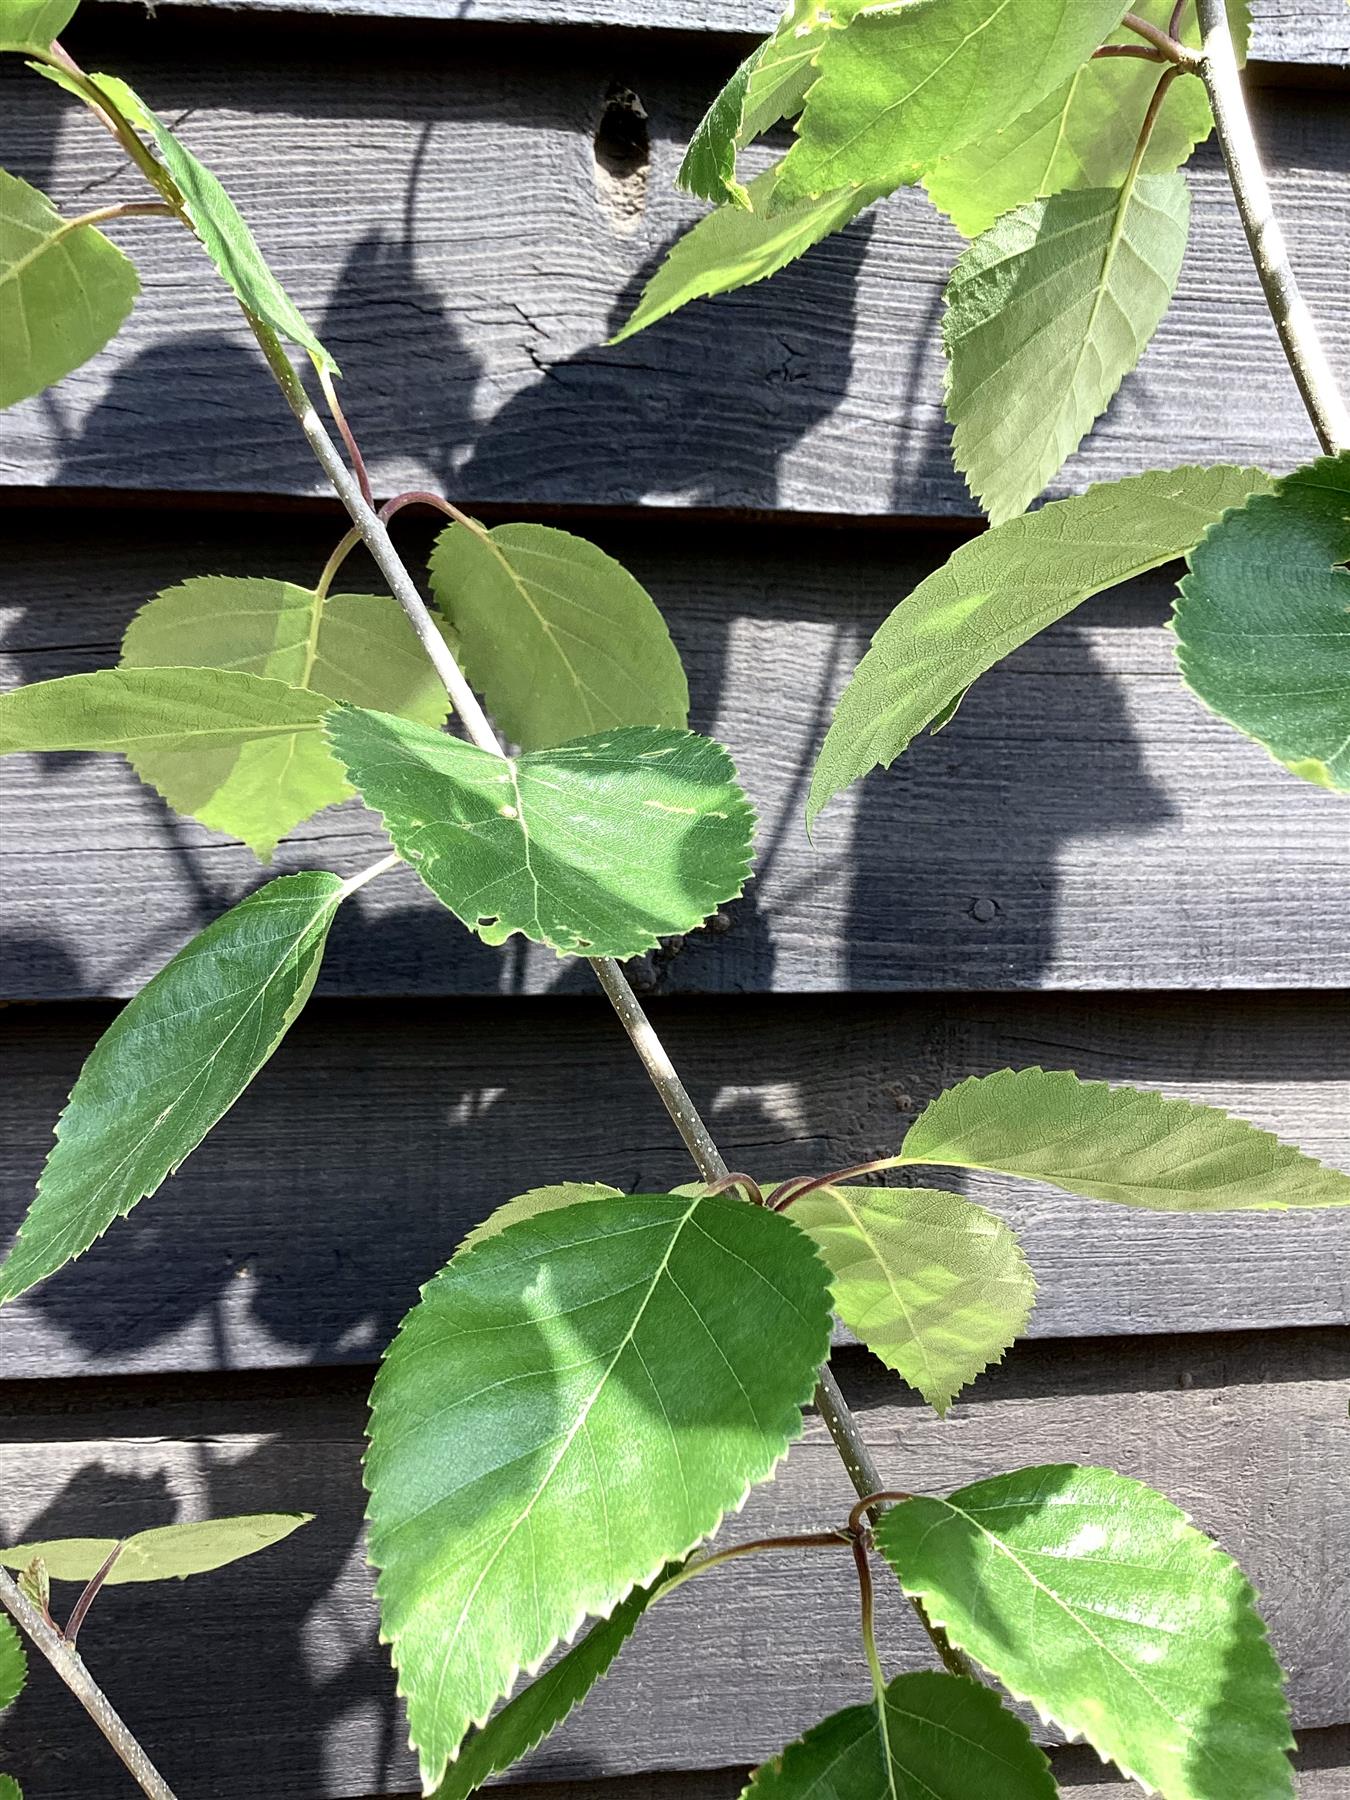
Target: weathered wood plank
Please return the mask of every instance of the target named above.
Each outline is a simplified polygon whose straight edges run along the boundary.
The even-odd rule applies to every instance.
[[[234,191],[277,269],[345,366],[349,408],[383,492],[431,485],[475,502],[745,507],[789,512],[972,516],[972,503],[950,462],[941,411],[940,290],[958,241],[918,192],[908,191],[772,283],[685,313],[615,350],[602,345],[666,245],[698,210],[671,185],[684,140],[725,72],[729,47],[632,35],[614,46],[544,31],[468,34],[445,56],[421,41],[359,39],[337,21],[306,37],[236,32],[228,15],[178,15],[137,33],[133,57],[107,24],[89,23],[84,61],[119,65],[158,107],[188,117],[187,137]],[[148,291],[113,346],[48,399],[25,404],[6,419],[0,483],[315,494],[323,485],[228,296],[185,233],[146,222],[127,227]],[[1152,465],[1224,457],[1288,468],[1315,448],[1261,297],[1221,168],[1210,150],[1196,164],[1192,241],[1177,300],[1143,366],[1065,479],[1075,485]],[[1292,251],[1336,362],[1350,369],[1350,311],[1343,262],[1350,203],[1350,115],[1341,92],[1262,91],[1257,121]],[[76,207],[92,182],[105,193],[117,152],[69,101],[18,71],[6,109],[6,163]],[[641,97],[652,140],[650,163],[634,158],[620,179],[597,162],[594,140],[614,81]],[[1223,379],[1196,378],[1218,356]]]
[[[80,1644],[118,1705],[157,1753],[167,1776],[195,1795],[260,1800],[361,1795],[415,1786],[375,1628],[360,1538],[359,1462],[364,1377],[341,1385],[317,1382],[297,1394],[131,1391],[121,1407],[97,1411],[57,1384],[32,1384],[33,1406],[8,1418],[0,1521],[7,1532],[116,1534],[172,1517],[268,1507],[317,1509],[316,1522],[268,1557],[180,1587],[108,1589]],[[1350,1713],[1350,1626],[1339,1578],[1350,1500],[1339,1452],[1350,1345],[1344,1335],[1304,1334],[1080,1346],[1071,1358],[1043,1346],[1024,1346],[942,1424],[848,1355],[840,1372],[882,1466],[917,1488],[948,1487],[1011,1466],[1076,1458],[1110,1464],[1163,1487],[1221,1540],[1239,1550],[1262,1595],[1274,1642],[1287,1667],[1297,1725],[1339,1725]],[[865,1696],[851,1569],[820,1552],[735,1566],[685,1590],[646,1620],[608,1680],[525,1772],[540,1781],[756,1762],[829,1710]],[[40,1669],[12,1722],[11,1765],[47,1800],[104,1793],[108,1764],[93,1732],[72,1730],[69,1697]],[[728,1538],[829,1524],[851,1500],[840,1464],[815,1421],[773,1485],[754,1494]],[[926,1666],[927,1648],[892,1594],[885,1597],[889,1666]]]
[[[174,1179],[80,1260],[0,1316],[0,1366],[15,1378],[364,1361],[376,1353],[467,1228],[512,1194],[549,1181],[598,1178],[635,1191],[662,1190],[690,1173],[666,1117],[601,1003],[492,1001],[455,1006],[315,1003],[253,1088]],[[1192,1001],[1059,999],[817,1003],[740,1001],[732,1021],[719,1003],[661,1004],[656,1020],[733,1164],[775,1178],[836,1168],[895,1148],[910,1116],[941,1088],[972,1073],[1036,1063],[1154,1087],[1229,1108],[1350,1170],[1350,1000],[1245,996]],[[1350,1322],[1350,1216],[1333,1213],[1171,1216],[1082,1202],[1050,1190],[976,1175],[964,1187],[1018,1227],[1041,1284],[1031,1332],[1057,1338]],[[0,1028],[0,1243],[26,1210],[64,1095],[108,1014],[106,1009],[9,1009]],[[576,1107],[578,1079],[605,1098],[599,1113]]]
[[[609,28],[759,34],[771,30],[781,10],[774,0],[158,0],[157,9],[180,4],[234,10],[267,10],[424,21],[445,20],[466,23],[544,24]],[[1251,55],[1256,60],[1315,65],[1344,63],[1350,56],[1350,23],[1337,0],[1254,0]]]
[[[949,728],[832,805],[809,844],[801,824],[805,785],[834,697],[871,632],[899,597],[948,554],[952,539],[893,533],[798,532],[778,543],[753,526],[701,534],[653,527],[596,533],[650,585],[689,665],[695,724],[728,742],[761,817],[759,875],[717,931],[702,931],[637,970],[648,991],[1350,987],[1350,935],[1327,928],[1350,889],[1350,835],[1334,804],[1200,708],[1178,684],[1164,621],[1171,581],[1161,575],[1086,609],[983,680]],[[2,990],[9,998],[115,997],[133,992],[200,926],[258,883],[262,872],[243,847],[173,817],[117,758],[7,758],[0,769],[11,868],[0,916],[8,952]],[[258,571],[312,581],[338,531],[315,521],[42,513],[12,524],[0,585],[5,624],[0,683],[34,680],[113,661],[126,620],[151,592],[193,573]],[[368,887],[334,932],[322,980],[327,993],[590,992],[589,973],[542,950],[493,952],[468,935],[406,869]],[[350,873],[384,853],[384,836],[355,801],[301,827],[276,868],[330,865]],[[408,526],[409,552],[419,558],[427,538]],[[377,579],[353,564],[353,585]]]

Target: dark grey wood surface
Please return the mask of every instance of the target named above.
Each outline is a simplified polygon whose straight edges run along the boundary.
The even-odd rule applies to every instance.
[[[1350,831],[1335,801],[1279,769],[1260,749],[1213,718],[1181,689],[1164,629],[1172,579],[1160,575],[1091,604],[981,681],[949,728],[832,804],[809,844],[803,826],[804,788],[835,697],[874,626],[952,548],[953,536],[816,531],[777,536],[752,524],[701,531],[597,528],[595,533],[651,586],[688,664],[696,725],[727,741],[760,815],[758,876],[720,922],[636,969],[646,992],[1348,987],[1350,934],[1330,927],[1350,890]],[[172,815],[117,757],[7,757],[0,766],[10,877],[0,910],[6,944],[4,996],[29,999],[119,996],[136,991],[197,929],[266,878],[246,849]],[[313,581],[339,529],[334,522],[251,516],[34,512],[11,523],[0,582],[4,627],[0,683],[27,682],[114,662],[125,621],[157,589],[194,574],[257,572]],[[333,932],[320,991],[359,994],[593,991],[589,971],[537,949],[489,950],[469,935],[406,869],[367,888]],[[376,820],[354,801],[301,827],[275,865],[356,871],[386,850]],[[430,534],[413,522],[405,532],[410,555],[421,559]],[[354,561],[352,584],[377,579]]]
[[[663,1189],[691,1173],[664,1113],[600,1000],[407,1005],[316,1002],[234,1111],[171,1181],[83,1257],[0,1315],[0,1366],[13,1377],[270,1366],[368,1360],[469,1226],[513,1194],[547,1181],[600,1178],[635,1191]],[[1122,997],[739,1003],[733,1021],[718,1002],[660,1004],[655,1016],[732,1163],[771,1178],[827,1170],[896,1148],[909,1118],[938,1090],[968,1074],[1037,1063],[1147,1085],[1226,1107],[1350,1171],[1350,1000],[1246,995],[1190,1001]],[[1031,1333],[1055,1338],[1350,1322],[1350,1217],[1343,1213],[1158,1215],[1076,1200],[1053,1190],[972,1175],[963,1188],[1017,1225],[1041,1284]],[[0,1242],[26,1209],[64,1097],[108,1010],[10,1008],[0,1024],[0,1134],[9,1147],[0,1175]],[[578,1081],[601,1098],[594,1112],[577,1105]]]
[[[109,1589],[80,1641],[84,1653],[191,1800],[312,1800],[414,1786],[375,1625],[360,1540],[359,1458],[366,1370],[336,1378],[298,1377],[299,1384],[124,1387],[118,1404],[51,1382],[9,1388],[8,1473],[0,1508],[5,1530],[36,1536],[76,1530],[112,1535],[182,1514],[271,1508],[318,1510],[316,1522],[266,1557],[181,1586]],[[1339,1585],[1350,1497],[1329,1446],[1344,1430],[1350,1335],[1302,1332],[1216,1338],[1021,1346],[941,1423],[858,1351],[837,1359],[881,1467],[910,1488],[952,1487],[1004,1468],[1066,1458],[1106,1463],[1161,1486],[1241,1557],[1262,1595],[1275,1645],[1287,1666],[1296,1725],[1338,1725],[1350,1714],[1350,1624]],[[857,1640],[856,1593],[847,1557],[816,1551],[717,1572],[657,1609],[628,1646],[614,1674],[522,1772],[546,1779],[744,1764],[769,1754],[826,1712],[865,1697],[867,1679]],[[831,1524],[852,1497],[825,1430],[814,1420],[779,1474],[726,1528],[727,1540]],[[22,1777],[51,1744],[37,1800],[86,1800],[106,1752],[90,1732],[63,1732],[69,1698],[43,1674],[13,1716],[11,1763]],[[889,1594],[885,1643],[891,1668],[929,1666],[929,1647]]]
[[[348,408],[382,492],[431,485],[474,503],[762,508],[797,514],[973,516],[973,505],[951,464],[941,408],[940,295],[959,241],[918,191],[905,192],[775,280],[678,316],[614,350],[603,344],[669,241],[700,209],[671,186],[683,143],[735,54],[718,40],[587,39],[542,29],[382,37],[333,20],[307,35],[271,21],[265,41],[228,12],[171,15],[118,33],[128,14],[116,10],[79,27],[73,45],[95,67],[111,60],[172,119],[233,192],[277,270],[344,365]],[[115,344],[56,391],[9,414],[0,452],[0,484],[315,495],[323,483],[227,295],[185,233],[157,220],[124,230],[145,274],[147,292]],[[1288,469],[1316,451],[1261,296],[1223,174],[1211,149],[1195,165],[1192,241],[1172,313],[1090,445],[1067,469],[1060,487],[1216,455]],[[1350,301],[1343,252],[1350,211],[1350,115],[1344,89],[1280,87],[1258,92],[1257,122],[1292,251],[1336,363],[1350,367]],[[6,162],[74,207],[92,181],[101,197],[125,184],[106,136],[47,84],[6,71]],[[616,178],[595,146],[614,83],[637,93],[648,116],[651,155]]]

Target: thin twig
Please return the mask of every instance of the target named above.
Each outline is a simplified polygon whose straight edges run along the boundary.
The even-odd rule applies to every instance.
[[[885,1704],[886,1681],[876,1642],[874,1624],[874,1592],[870,1566],[868,1541],[863,1535],[854,1535],[851,1542],[859,1589],[861,1634],[873,1684],[876,1703],[879,1708]]]
[[[1175,38],[1162,28],[1132,12],[1126,12],[1121,22],[1123,27],[1133,32],[1147,42],[1165,58],[1183,68],[1198,73],[1200,68],[1200,54]]]
[[[128,201],[109,204],[72,218],[62,218],[62,231],[70,231],[83,226],[94,226],[122,218],[158,216],[163,217],[176,217],[175,210],[167,201],[150,201],[138,202]]]
[[[118,1541],[83,1589],[72,1610],[63,1634],[68,1645],[74,1647],[81,1626],[89,1610],[124,1549],[124,1542]]]
[[[1247,111],[1224,0],[1196,0],[1202,38],[1200,72],[1208,92],[1218,138],[1241,220],[1266,300],[1299,391],[1323,450],[1332,455],[1350,447],[1350,418],[1314,322],[1297,284],[1284,237],[1276,218],[1262,162]]]
[[[45,1614],[25,1595],[6,1570],[0,1567],[0,1601],[93,1720],[149,1800],[175,1800],[175,1796],[93,1678],[75,1648]]]
[[[851,1539],[839,1530],[815,1533],[777,1536],[747,1541],[722,1548],[691,1560],[657,1591],[654,1599],[663,1599],[692,1578],[724,1563],[755,1554],[803,1548],[848,1547]]]
[[[1167,60],[1161,53],[1142,44],[1136,45],[1108,45],[1100,46],[1093,54],[1091,60],[1118,58],[1135,58],[1153,62],[1162,62]]]
[[[373,504],[373,496],[365,461],[338,398],[330,369],[316,365],[320,386],[332,417],[346,447],[361,491],[368,504]]]

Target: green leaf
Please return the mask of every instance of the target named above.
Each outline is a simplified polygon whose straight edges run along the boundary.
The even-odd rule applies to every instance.
[[[332,703],[325,696],[243,672],[190,667],[112,668],[38,683],[0,695],[0,752],[121,751],[176,811],[249,843],[262,854],[271,854],[279,821],[315,790],[303,773],[315,767],[313,755],[300,756],[301,773],[289,781],[286,762],[306,743],[327,754],[320,726]]]
[[[678,240],[646,285],[632,315],[610,341],[617,344],[695,299],[732,291],[767,278],[846,225],[884,192],[885,188],[848,189],[769,215],[769,203],[782,163],[778,163],[751,182],[748,191],[752,211],[721,208],[703,218]]]
[[[459,1245],[455,1255],[460,1256],[484,1241],[497,1236],[511,1225],[543,1213],[599,1199],[622,1197],[622,1191],[602,1183],[571,1182],[535,1188],[509,1200],[469,1231]]]
[[[19,1632],[6,1613],[0,1611],[0,1711],[10,1706],[23,1690],[27,1677],[27,1656]]]
[[[440,733],[382,714],[343,707],[329,716],[329,740],[367,803],[381,813],[395,846],[436,896],[487,943],[500,944],[516,931],[565,955],[631,957],[655,946],[662,936],[691,931],[741,890],[748,873],[753,816],[724,749],[707,739],[673,730],[632,726],[555,748],[503,759]]]
[[[23,1800],[22,1791],[19,1784],[15,1778],[4,1774],[0,1774],[0,1800]]]
[[[996,1800],[1054,1800],[1057,1790],[1046,1756],[1035,1746],[1025,1725],[1001,1705],[996,1694],[974,1681],[926,1670],[898,1677],[886,1686],[882,1703],[850,1707],[829,1717],[755,1772],[742,1800]]]
[[[1141,1483],[1107,1470],[1064,1465],[1026,1469],[975,1484],[944,1498],[918,1498],[893,1507],[877,1526],[876,1540],[907,1592],[918,1595],[955,1644],[988,1668],[1011,1692],[1071,1734],[1080,1733],[1124,1772],[1172,1800],[1274,1800],[1294,1792],[1286,1748],[1292,1744],[1280,1672],[1242,1571],[1172,1503]]]
[[[28,1598],[45,1611],[50,1611],[50,1578],[44,1559],[36,1557],[20,1571],[16,1584]]]
[[[948,360],[947,413],[954,428],[953,459],[995,525],[1019,514],[1059,471],[1140,357],[1170,304],[1187,244],[1190,200],[1184,176],[1175,174],[1131,180],[1121,189],[1068,193],[1030,204],[1003,218],[960,257],[947,287],[943,335]]]
[[[548,748],[619,725],[687,726],[689,695],[683,667],[663,618],[648,593],[622,565],[589,542],[564,531],[532,524],[510,524],[488,531],[452,523],[437,539],[430,561],[431,587],[438,605],[455,629],[467,675],[484,696],[506,736],[526,750]]]
[[[30,52],[47,50],[69,23],[77,8],[78,0],[0,0],[0,51]]]
[[[924,180],[931,199],[968,238],[987,230],[1000,215],[1031,200],[1073,189],[1116,188],[1127,179],[1143,122],[1158,83],[1158,66],[1133,57],[1086,60],[1064,84],[995,135],[974,141],[937,163]],[[1146,175],[1165,174],[1181,166],[1213,127],[1203,82],[1189,78],[1172,81],[1151,129],[1140,171]],[[1230,0],[1229,14],[1239,58],[1244,56],[1249,32],[1249,12],[1245,0]],[[1174,0],[1141,0],[1131,11],[1165,30],[1170,24]],[[1188,7],[1179,36],[1187,44],[1198,47],[1201,36],[1193,7]],[[1108,41],[1115,44],[1141,45],[1137,36],[1122,26]]]
[[[820,76],[811,89],[772,204],[790,205],[844,187],[903,185],[918,181],[945,155],[1001,129],[1065,81],[1117,26],[1125,9],[1118,0],[911,0],[906,4],[862,10],[841,28],[827,32],[815,62]]]
[[[644,1612],[664,1587],[664,1576],[654,1583],[632,1591],[610,1616],[597,1622],[580,1642],[466,1740],[434,1794],[433,1800],[468,1800],[486,1780],[520,1760],[568,1716],[608,1670]]]
[[[1035,1299],[1035,1281],[1013,1231],[993,1214],[957,1196],[928,1189],[835,1186],[813,1191],[789,1204],[788,1215],[815,1240],[830,1270],[836,1312],[854,1334],[943,1415],[958,1392],[1004,1352],[1025,1327]]]
[[[110,98],[126,119],[152,136],[184,202],[185,209],[197,235],[218,270],[247,310],[283,337],[309,353],[318,369],[338,374],[338,365],[325,349],[269,267],[251,231],[217,177],[198,160],[128,84],[113,75],[93,75],[92,83]]]
[[[815,768],[807,811],[809,824],[831,798],[874,768],[889,766],[927,724],[944,721],[967,687],[1016,648],[1094,595],[1188,552],[1224,510],[1272,486],[1261,471],[1222,466],[1157,471],[1098,486],[1005,523],[959,547],[942,567],[923,581],[880,627],[841,697]]]
[[[1178,661],[1186,683],[1207,707],[1264,746],[1277,761],[1304,779],[1329,790],[1350,792],[1350,533],[1350,451],[1326,457],[1276,483],[1274,494],[1255,498],[1214,525],[1191,555],[1175,611]]]
[[[725,1198],[644,1195],[597,1200],[524,1219],[450,1263],[428,1286],[391,1347],[374,1387],[367,1473],[371,1546],[384,1635],[391,1643],[426,1788],[435,1788],[469,1728],[591,1614],[603,1615],[710,1534],[773,1469],[802,1428],[802,1413],[828,1349],[830,1312],[826,1272],[805,1236],[783,1216]]]
[[[274,880],[212,923],[172,959],[120,1013],[98,1042],[75,1083],[28,1214],[0,1272],[0,1302],[9,1301],[90,1247],[112,1222],[156,1190],[228,1111],[281,1041],[312,990],[335,908],[362,881],[313,871]]]
[[[373,706],[432,725],[444,724],[449,709],[444,690],[399,606],[389,595],[331,594],[321,600],[315,591],[274,579],[201,577],[163,591],[141,609],[128,627],[121,650],[123,668],[204,667],[246,674],[337,701]],[[160,791],[209,795],[210,821],[242,838],[259,857],[268,861],[278,841],[304,819],[353,793],[323,737],[310,723],[301,731],[203,747],[187,744],[133,752],[130,759],[140,777]]]
[[[0,341],[6,346],[0,360],[0,408],[8,407],[49,387],[99,353],[127,318],[140,287],[136,271],[124,254],[92,225],[79,225],[63,218],[39,190],[0,170]]]
[[[1327,1167],[1269,1134],[1214,1107],[1134,1088],[1081,1080],[1071,1073],[1032,1068],[967,1079],[934,1099],[906,1134],[898,1163],[978,1168],[1039,1180],[1078,1195],[1155,1211],[1230,1211],[1350,1206],[1350,1176]]]
[[[312,1520],[314,1515],[304,1512],[245,1515],[178,1524],[145,1530],[122,1540],[120,1554],[105,1578],[104,1586],[184,1578],[208,1572],[266,1550]],[[52,1579],[86,1582],[99,1570],[120,1541],[113,1538],[74,1538],[30,1543],[0,1550],[0,1564],[16,1569],[41,1556]]]

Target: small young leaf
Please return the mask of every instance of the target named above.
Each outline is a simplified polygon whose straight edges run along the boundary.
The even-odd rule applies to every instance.
[[[663,618],[648,593],[619,563],[591,543],[562,530],[531,524],[504,525],[488,532],[452,523],[438,537],[430,561],[431,592],[455,631],[467,675],[483,695],[506,736],[526,750],[547,748],[620,725],[687,726],[689,697],[684,670]]]
[[[327,699],[377,707],[431,725],[443,725],[449,709],[444,690],[397,602],[387,595],[331,594],[321,601],[315,591],[282,581],[257,578],[201,577],[163,591],[138,611],[123,639],[123,668],[207,667],[268,679]],[[264,862],[269,859],[278,841],[304,819],[353,793],[321,733],[310,729],[288,735],[257,737],[243,743],[133,751],[129,758],[141,779],[160,790],[209,794],[211,820],[241,837]]]
[[[1293,1794],[1287,1703],[1252,1590],[1240,1569],[1173,1504],[1144,1484],[1108,1470],[1063,1465],[1026,1469],[975,1484],[944,1498],[917,1498],[885,1513],[875,1538],[906,1592],[919,1595],[954,1643],[990,1670],[1011,1693],[1072,1734],[1080,1734],[1128,1775],[1171,1800],[1274,1800]]]
[[[1265,747],[1276,760],[1300,777],[1329,790],[1350,792],[1350,548],[1350,452],[1320,460],[1278,482],[1272,495],[1256,497],[1215,524],[1191,555],[1175,611],[1178,662],[1187,685],[1207,707]]]
[[[924,180],[931,199],[968,238],[988,230],[999,216],[1034,199],[1073,189],[1118,188],[1127,180],[1141,128],[1158,83],[1158,65],[1132,57],[1112,57],[1086,61],[1067,82],[995,135],[976,140],[937,163]],[[1151,128],[1140,172],[1146,175],[1166,174],[1182,165],[1213,127],[1203,82],[1193,78],[1172,81]],[[1244,56],[1249,32],[1249,10],[1245,0],[1229,0],[1229,18],[1239,59]],[[1138,16],[1166,30],[1173,14],[1173,0],[1140,0],[1131,10]],[[1194,48],[1201,38],[1194,8],[1187,6],[1178,36]],[[1137,35],[1123,27],[1108,40],[1114,44],[1141,45]]]
[[[549,750],[502,759],[453,738],[387,715],[344,707],[329,715],[329,740],[367,804],[381,812],[395,846],[441,902],[488,943],[500,944],[516,931],[565,955],[631,957],[655,946],[661,936],[691,931],[742,890],[749,868],[753,815],[723,748],[693,733],[631,726]]]
[[[214,1570],[265,1550],[312,1520],[314,1515],[302,1512],[232,1516],[143,1530],[121,1541],[121,1551],[105,1578],[104,1586],[185,1578]],[[39,1557],[44,1561],[51,1579],[86,1582],[100,1569],[119,1541],[111,1538],[75,1538],[31,1543],[0,1549],[0,1564],[16,1569]]]
[[[0,51],[30,52],[47,50],[68,24],[77,9],[78,0],[0,0]]]
[[[573,1182],[535,1188],[507,1201],[469,1231],[459,1245],[455,1256],[460,1256],[521,1220],[534,1217],[542,1213],[598,1199],[622,1197],[622,1190],[600,1183]]]
[[[947,413],[954,428],[953,459],[995,525],[1019,514],[1056,474],[1138,361],[1170,304],[1188,239],[1189,197],[1184,176],[1176,173],[1133,180],[1120,189],[1067,193],[1027,205],[1001,219],[960,257],[947,287],[943,335],[948,360]]]
[[[968,1079],[933,1099],[907,1133],[898,1162],[982,1169],[1038,1180],[1078,1195],[1154,1211],[1228,1211],[1350,1206],[1350,1176],[1320,1163],[1269,1134],[1214,1107],[1130,1087],[1117,1087],[1035,1067]]]
[[[826,1271],[807,1237],[782,1216],[726,1198],[643,1195],[597,1200],[521,1220],[444,1268],[405,1320],[375,1383],[366,1478],[370,1493],[370,1557],[380,1572],[377,1591],[427,1789],[434,1789],[472,1724],[482,1726],[495,1702],[593,1614],[603,1615],[715,1531],[724,1513],[740,1507],[751,1485],[768,1477],[802,1427],[801,1414],[828,1348],[830,1309]]]
[[[111,668],[37,683],[0,695],[0,753],[64,751],[121,751],[176,811],[247,842],[261,854],[269,854],[277,839],[277,825],[300,805],[308,815],[314,760],[299,748],[307,743],[328,754],[320,726],[332,703],[323,695],[247,673],[195,667]],[[289,758],[298,755],[300,773],[290,778]]]
[[[48,388],[98,353],[123,324],[140,289],[136,270],[124,254],[94,227],[65,220],[39,190],[0,170],[0,344],[0,409]]]
[[[813,1191],[789,1204],[788,1215],[815,1240],[831,1272],[835,1308],[845,1325],[943,1415],[958,1392],[1004,1352],[1025,1327],[1035,1299],[1035,1282],[1013,1230],[991,1213],[957,1196],[928,1189],[836,1186]]]
[[[673,245],[666,258],[647,283],[632,315],[610,342],[619,343],[695,299],[732,291],[765,279],[844,226],[889,189],[880,186],[841,190],[768,216],[769,202],[782,163],[772,166],[749,184],[750,211],[722,208],[703,218]]]
[[[1026,1726],[1002,1706],[996,1694],[975,1681],[927,1670],[900,1676],[886,1686],[883,1703],[854,1706],[832,1715],[755,1772],[741,1800],[1053,1800],[1058,1792],[1047,1759],[1032,1740]]]
[[[215,266],[247,309],[284,338],[308,352],[319,369],[338,374],[338,367],[269,267],[251,231],[218,179],[206,168],[122,79],[101,73],[92,77],[94,85],[107,95],[130,123],[151,134],[181,195],[192,226]]]
[[[786,206],[845,187],[901,185],[916,182],[943,157],[975,139],[997,132],[1066,80],[1116,28],[1126,7],[1117,0],[909,0],[908,4],[863,9],[840,29],[827,31],[815,62],[820,76],[811,89],[771,205]]]
[[[45,1611],[50,1611],[50,1576],[44,1559],[37,1555],[18,1573],[17,1584],[26,1596]]]
[[[433,1800],[469,1800],[490,1777],[511,1767],[562,1722],[610,1667],[648,1606],[665,1585],[664,1574],[650,1585],[634,1589],[609,1617],[598,1621],[575,1647],[490,1718],[485,1726],[468,1737],[434,1793]]]
[[[23,1690],[27,1676],[27,1658],[22,1638],[6,1612],[0,1611],[0,1710],[9,1707]]]
[[[976,677],[1088,598],[1189,551],[1224,510],[1272,487],[1261,471],[1222,466],[1157,471],[1098,486],[1005,523],[958,548],[943,567],[923,581],[880,627],[841,697],[815,767],[807,812],[809,824],[831,798],[875,767],[889,766],[928,723],[942,721]]]
[[[332,874],[311,872],[276,879],[212,923],[173,958],[121,1012],[97,1043],[75,1084],[28,1214],[0,1272],[0,1302],[11,1300],[89,1248],[111,1223],[157,1189],[230,1108],[271,1055],[302,1008],[316,980],[331,919],[351,886]]]

